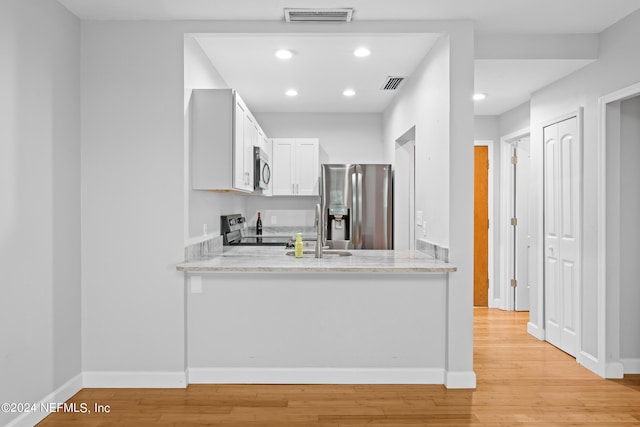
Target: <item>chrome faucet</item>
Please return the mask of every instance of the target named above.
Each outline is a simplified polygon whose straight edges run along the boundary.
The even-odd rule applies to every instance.
[[[317,258],[323,258],[323,249],[324,231],[324,227],[322,219],[322,213],[320,204],[316,204],[315,209],[315,221],[316,233],[315,256]]]

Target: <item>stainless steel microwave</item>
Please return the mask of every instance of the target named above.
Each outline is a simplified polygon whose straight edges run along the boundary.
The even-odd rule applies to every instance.
[[[271,177],[270,161],[267,153],[258,146],[254,146],[254,190],[264,190],[268,189]]]

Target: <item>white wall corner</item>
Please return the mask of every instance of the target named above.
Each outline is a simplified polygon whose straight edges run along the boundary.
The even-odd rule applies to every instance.
[[[447,388],[452,389],[476,389],[476,374],[472,371],[445,371],[445,379],[444,384]]]
[[[190,384],[214,384],[218,383],[235,384],[444,384],[444,370],[439,368],[400,368],[378,369],[336,368],[188,368],[188,376]]]
[[[93,371],[93,372],[83,372],[83,386],[89,388],[186,388],[187,384],[187,375],[185,371]]]
[[[66,401],[78,392],[83,388],[83,378],[81,373],[74,377],[35,404],[36,406],[32,412],[24,412],[19,416],[8,423],[5,427],[30,427],[36,425],[51,413],[47,408],[51,408],[50,404],[58,404]]]
[[[544,336],[544,331],[535,324],[531,322],[527,322],[527,332],[539,340],[544,341],[545,337]]]

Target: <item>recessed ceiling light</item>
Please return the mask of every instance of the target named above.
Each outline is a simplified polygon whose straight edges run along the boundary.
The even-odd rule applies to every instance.
[[[294,89],[290,89],[286,91],[285,94],[290,97],[294,97],[298,95],[298,92]]]
[[[487,94],[485,93],[475,93],[473,96],[473,100],[475,101],[479,101],[484,100],[487,96]]]
[[[343,91],[343,95],[349,97],[351,97],[355,95],[357,93],[352,89],[347,89]]]
[[[370,50],[366,48],[362,47],[364,48],[359,48],[354,51],[354,55],[357,57],[366,57],[370,55]]]
[[[275,56],[280,59],[286,60],[287,59],[291,59],[293,56],[293,52],[289,50],[283,49],[281,49],[275,52]]]

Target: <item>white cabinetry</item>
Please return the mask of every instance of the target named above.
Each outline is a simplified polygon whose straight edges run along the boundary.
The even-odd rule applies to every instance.
[[[273,195],[287,195],[314,196],[319,194],[319,140],[315,138],[273,138]]]
[[[200,190],[234,190],[252,193],[254,188],[253,175],[253,145],[259,145],[259,125],[237,93],[231,89],[195,89],[192,95],[191,151],[192,181],[192,188]]]

